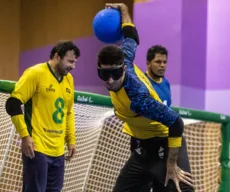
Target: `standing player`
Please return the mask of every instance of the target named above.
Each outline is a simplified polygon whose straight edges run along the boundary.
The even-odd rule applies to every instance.
[[[155,45],[148,49],[147,54],[147,64],[148,70],[147,68],[146,74],[152,85],[155,90],[159,96],[163,103],[169,107],[171,106],[171,93],[169,81],[164,77],[167,65],[167,62],[168,52],[166,48],[159,45]]]
[[[182,138],[184,125],[182,120],[177,113],[173,111],[161,102],[160,98],[152,87],[148,79],[133,62],[137,46],[139,42],[137,30],[135,28],[128,13],[127,7],[123,4],[108,4],[105,6],[121,10],[122,28],[125,39],[120,47],[113,45],[108,45],[101,49],[98,55],[98,75],[104,81],[106,86],[109,91],[115,109],[115,113],[118,118],[124,122],[123,132],[140,140],[140,148],[134,151],[120,173],[117,179],[113,192],[134,192],[139,191],[146,182],[153,177],[154,181],[155,192],[178,191],[194,191],[189,166],[189,162],[187,156],[186,147]]]
[[[148,49],[146,58],[147,60],[147,67],[146,75],[148,78],[154,89],[157,93],[163,103],[169,107],[171,106],[171,93],[170,84],[168,80],[164,77],[167,65],[167,62],[168,52],[166,48],[159,45],[155,45]],[[136,138],[131,137],[131,150],[132,152],[136,148],[138,144],[138,140],[134,139]]]
[[[23,192],[40,192],[51,191],[60,192],[63,186],[64,174],[64,164],[65,160],[64,151],[64,146],[66,141],[68,148],[68,153],[67,160],[71,159],[75,152],[75,128],[73,104],[74,104],[74,81],[72,76],[69,72],[74,68],[80,53],[79,49],[70,41],[61,41],[51,50],[49,62],[37,64],[27,69],[20,78],[10,96],[6,102],[6,111],[11,117],[13,123],[22,140],[23,179]],[[21,106],[23,103],[25,112],[23,117]]]
[[[159,45],[155,45],[148,49],[146,58],[147,62],[147,69],[146,74],[154,89],[160,98],[163,103],[169,107],[171,106],[171,93],[169,81],[164,77],[167,65],[167,62],[168,52],[166,48]],[[139,147],[138,146],[139,140],[133,137],[131,137],[131,152],[132,152]],[[149,184],[145,186],[142,190],[142,192],[146,191],[150,191],[151,187],[152,187],[152,183],[150,182]]]

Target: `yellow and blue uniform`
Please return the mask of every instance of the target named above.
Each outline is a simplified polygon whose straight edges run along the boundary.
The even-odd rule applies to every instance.
[[[66,141],[69,144],[75,144],[75,132],[74,111],[73,107],[74,103],[74,82],[71,74],[64,75],[59,81],[55,76],[48,63],[41,63],[28,68],[23,74],[17,83],[11,95],[11,97],[18,99],[24,104],[24,115],[20,114],[12,116],[12,120],[21,138],[30,135],[34,142],[34,150],[50,156],[56,157],[64,154],[64,145]]]
[[[151,186],[153,186],[154,191],[176,191],[175,183],[170,183],[165,187],[165,176],[167,172],[167,161],[169,148],[181,147],[178,157],[178,166],[185,171],[191,173],[186,146],[186,142],[183,136],[183,122],[178,113],[172,110],[167,106],[162,103],[163,97],[160,98],[159,96],[146,75],[135,65],[133,63],[138,42],[139,42],[135,28],[133,26],[133,29],[127,28],[123,31],[126,37],[123,41],[121,47],[125,57],[124,62],[127,68],[125,72],[123,86],[119,91],[110,93],[117,117],[124,122],[123,131],[139,141],[138,146],[132,153],[120,173],[113,189],[114,192],[129,191],[150,191]],[[181,191],[185,191],[195,192],[191,187],[184,183],[180,183]],[[128,30],[133,30],[133,33],[128,34]]]
[[[164,77],[162,78],[158,81],[153,80],[149,74],[148,75],[148,70],[145,74],[148,78],[153,88],[156,92],[163,103],[164,104],[169,107],[171,106],[171,93],[169,81]],[[135,137],[131,137],[131,152],[138,147],[139,143],[139,140],[134,138]]]
[[[168,143],[169,147],[180,147],[182,141],[181,137],[169,137],[169,131],[168,127],[174,124],[180,114],[178,114],[166,106],[162,104],[162,102],[155,90],[153,88],[149,80],[141,70],[135,65],[133,63],[137,46],[135,39],[127,38],[123,40],[121,47],[122,51],[123,50],[125,57],[124,63],[127,67],[124,80],[123,87],[117,92],[110,92],[111,99],[115,109],[115,113],[118,118],[124,122],[123,132],[124,132],[138,139],[147,139],[155,137],[168,137]]]

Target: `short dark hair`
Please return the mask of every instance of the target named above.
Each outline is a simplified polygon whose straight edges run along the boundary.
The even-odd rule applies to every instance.
[[[147,52],[147,56],[146,57],[148,58],[146,58],[148,62],[150,62],[155,58],[156,54],[160,54],[168,56],[168,52],[166,48],[160,45],[155,45],[151,47],[150,47]]]
[[[97,57],[98,61],[98,66],[102,65],[100,64],[107,65],[122,65],[124,61],[124,54],[120,47],[119,47],[115,45],[106,45],[100,50]]]
[[[53,58],[56,53],[62,58],[65,56],[68,51],[72,51],[73,50],[75,55],[77,56],[75,57],[79,57],[80,55],[80,51],[78,47],[71,41],[65,40],[61,41],[59,41],[52,49],[50,53],[50,59],[54,59]]]

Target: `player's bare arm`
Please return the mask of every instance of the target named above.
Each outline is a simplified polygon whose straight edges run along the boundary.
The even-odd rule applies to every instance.
[[[128,11],[128,7],[123,3],[113,3],[115,4],[111,3],[107,3],[106,6],[106,8],[110,8],[119,9],[121,13],[122,21],[122,23],[132,23],[132,21]]]
[[[169,179],[172,179],[174,182],[176,186],[178,192],[181,192],[179,185],[179,182],[182,182],[187,184],[193,187],[193,182],[191,178],[192,177],[191,174],[180,169],[177,165],[177,161],[180,149],[181,148],[169,148],[169,152],[167,162],[167,173],[165,181],[165,186],[167,186]]]

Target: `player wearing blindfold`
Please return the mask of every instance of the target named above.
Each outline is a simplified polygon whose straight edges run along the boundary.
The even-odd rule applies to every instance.
[[[106,86],[110,93],[116,116],[124,122],[123,132],[135,138],[139,139],[140,143],[138,148],[132,154],[121,171],[119,175],[113,190],[115,192],[139,192],[147,181],[153,179],[154,185],[154,192],[185,191],[190,192],[194,191],[191,177],[189,164],[185,141],[182,136],[184,127],[183,121],[177,113],[164,105],[148,79],[145,75],[133,62],[135,57],[136,49],[139,43],[138,33],[128,13],[127,5],[122,4],[107,4],[105,7],[119,9],[121,13],[122,23],[122,30],[124,35],[124,39],[120,47],[113,45],[108,45],[99,50],[97,63],[98,65],[98,76],[104,81]]]

